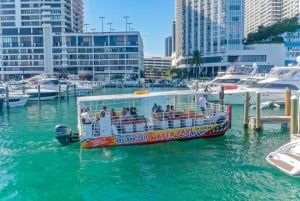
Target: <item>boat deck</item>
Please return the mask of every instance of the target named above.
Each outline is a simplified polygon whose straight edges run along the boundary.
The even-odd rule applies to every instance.
[[[291,165],[280,160],[277,160],[273,158],[269,158],[270,162],[271,161],[277,166],[281,168],[286,170],[287,171],[291,171],[294,167]]]

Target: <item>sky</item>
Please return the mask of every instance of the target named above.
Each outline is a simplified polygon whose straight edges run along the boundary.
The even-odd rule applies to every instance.
[[[99,32],[102,32],[102,21],[99,17],[105,17],[103,20],[103,28],[104,32],[110,30],[110,25],[107,23],[112,23],[111,28],[117,31],[126,31],[126,26],[126,20],[123,16],[129,16],[127,19],[127,23],[131,23],[127,28],[128,30],[130,28],[140,32],[144,46],[144,57],[161,56],[165,56],[165,38],[172,35],[172,23],[175,19],[175,0],[84,0],[84,24],[89,24],[84,26],[84,30]]]

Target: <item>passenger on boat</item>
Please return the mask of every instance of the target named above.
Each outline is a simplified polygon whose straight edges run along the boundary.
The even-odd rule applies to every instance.
[[[155,102],[152,108],[152,112],[156,113],[158,108],[158,106]]]
[[[107,108],[106,106],[103,106],[101,113],[101,117],[105,117],[106,116]]]
[[[199,102],[200,108],[202,113],[204,113],[206,109],[207,101],[205,95],[202,95],[199,100]]]
[[[156,113],[163,113],[165,111],[163,110],[161,105],[159,105],[157,111],[156,109]]]
[[[81,112],[81,117],[82,123],[87,124],[93,123],[92,122],[93,120],[89,112],[89,108],[86,108],[82,114]]]
[[[134,119],[138,116],[137,112],[137,108],[135,107],[131,107],[130,110],[130,114],[133,119]]]
[[[110,112],[111,120],[114,121],[115,120],[117,116],[116,117],[116,113],[113,107]]]
[[[124,121],[130,120],[130,115],[129,108],[123,108],[121,115],[121,122]]]

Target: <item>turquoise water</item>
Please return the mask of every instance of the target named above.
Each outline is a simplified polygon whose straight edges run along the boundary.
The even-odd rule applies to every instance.
[[[265,160],[266,155],[289,140],[289,131],[281,129],[279,125],[270,125],[260,133],[245,131],[242,127],[242,106],[233,106],[233,127],[226,135],[216,138],[174,142],[146,145],[116,147],[86,150],[82,150],[78,143],[67,146],[61,146],[54,137],[54,126],[59,123],[65,123],[76,129],[76,101],[74,97],[68,100],[30,103],[24,108],[11,108],[0,113],[0,200],[27,201],[44,200],[42,201],[62,200],[66,201],[77,200],[89,201],[102,200],[152,200],[159,201],[182,200],[186,201],[209,200],[300,200],[300,180],[287,176],[268,164]],[[107,93],[124,91],[131,92],[133,89],[106,89],[103,93]],[[274,111],[263,111],[263,115]],[[282,114],[282,110],[276,112]]]

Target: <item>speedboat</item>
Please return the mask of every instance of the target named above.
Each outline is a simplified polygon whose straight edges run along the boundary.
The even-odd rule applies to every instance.
[[[272,152],[267,155],[266,159],[268,163],[274,166],[283,172],[291,176],[298,177],[300,177],[300,141],[299,139],[290,142],[280,147],[276,150]]]
[[[215,104],[209,104],[205,111],[201,111],[199,106],[195,100],[199,98],[202,94],[198,92],[187,90],[160,92],[148,92],[145,90],[130,94],[123,94],[77,97],[77,114],[73,114],[77,117],[77,125],[78,133],[73,133],[70,127],[64,124],[58,124],[55,128],[55,138],[63,145],[78,141],[80,142],[83,148],[92,148],[110,146],[129,145],[146,144],[171,141],[222,136],[230,129],[231,121],[231,106]],[[155,104],[158,108],[173,108],[168,111],[158,110],[153,109]]]
[[[29,101],[37,101],[42,100],[40,101],[48,100],[52,100],[58,98],[58,92],[55,90],[41,88],[39,91],[37,88],[27,88],[25,91],[25,93],[29,95]]]
[[[9,91],[8,96],[8,98],[7,99],[6,93],[6,89],[4,87],[0,87],[0,97],[4,98],[4,104],[7,104],[8,101],[8,106],[11,107],[24,106],[27,102],[28,101],[30,96],[27,94],[23,94],[19,92],[11,91]]]

